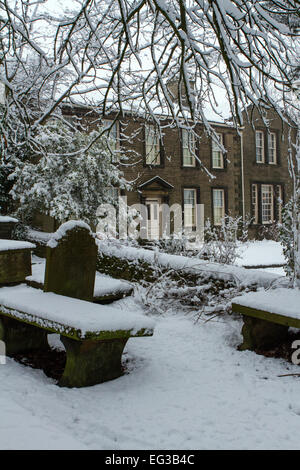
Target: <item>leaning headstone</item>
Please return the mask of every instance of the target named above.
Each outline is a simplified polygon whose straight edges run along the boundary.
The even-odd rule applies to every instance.
[[[70,221],[61,225],[47,244],[47,252],[45,276],[44,287],[44,292],[50,292],[89,301],[93,301],[94,288],[96,268],[97,248],[93,235],[89,226],[84,221]]]

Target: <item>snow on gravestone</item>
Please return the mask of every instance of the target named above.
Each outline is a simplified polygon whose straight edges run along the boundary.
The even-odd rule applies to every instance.
[[[93,301],[94,288],[96,269],[97,246],[90,228],[87,224],[81,221],[70,221],[61,225],[57,231],[47,244],[47,254],[44,287],[45,291],[89,301]]]

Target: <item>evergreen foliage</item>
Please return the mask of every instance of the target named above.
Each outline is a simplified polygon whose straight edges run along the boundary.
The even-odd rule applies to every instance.
[[[42,212],[54,218],[60,222],[70,219],[80,219],[93,224],[97,224],[96,211],[100,203],[114,203],[110,190],[117,187],[124,188],[128,187],[117,164],[112,162],[113,154],[109,148],[107,137],[98,138],[91,146],[93,139],[93,131],[89,134],[78,131],[74,132],[67,126],[56,120],[52,120],[45,125],[40,127],[36,138],[39,142],[42,152],[38,158],[36,154],[31,158],[19,160],[10,178],[14,179],[14,184],[10,195],[20,204],[16,214],[24,220],[29,219],[35,211]]]
[[[300,198],[293,196],[284,207],[282,213],[282,225],[280,231],[280,241],[283,247],[283,252],[286,259],[286,264],[284,267],[286,273],[289,278],[293,283],[297,283],[297,275],[299,272],[298,247],[299,220],[298,215],[300,212]]]

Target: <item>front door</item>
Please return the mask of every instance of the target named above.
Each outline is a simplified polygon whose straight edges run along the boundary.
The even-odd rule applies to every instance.
[[[159,198],[152,198],[146,199],[147,215],[147,238],[151,240],[159,239],[160,233],[160,204],[161,202]]]

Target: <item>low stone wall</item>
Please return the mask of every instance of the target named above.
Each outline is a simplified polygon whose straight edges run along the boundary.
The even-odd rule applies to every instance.
[[[133,282],[139,282],[142,280],[149,282],[154,282],[157,278],[157,269],[150,263],[144,261],[136,260],[132,260],[124,258],[120,258],[116,256],[110,255],[105,254],[99,251],[96,268],[98,272],[109,275],[112,277],[119,279],[122,279]]]
[[[221,265],[216,263],[209,263],[199,259],[161,253],[156,253],[150,250],[128,247],[104,241],[98,241],[98,248],[97,271],[104,273],[116,278],[123,279],[133,282],[139,282],[143,280],[149,282],[154,282],[163,274],[169,272],[171,277],[175,279],[184,279],[188,283],[192,283],[199,284],[200,281],[206,282],[212,280],[217,283],[220,289],[235,286],[239,286],[254,289],[258,287],[268,287],[282,277],[274,274],[244,268],[236,266]]]
[[[178,282],[178,286],[187,287],[210,284],[210,292],[214,293],[229,289],[235,288],[237,285],[233,276],[226,279],[220,279],[212,273],[205,271],[196,273],[188,272],[183,269],[177,270],[137,259],[138,260],[132,260],[104,254],[100,251],[98,256],[96,269],[100,272],[111,276],[115,278],[122,279],[132,282],[136,282],[140,283],[145,282],[153,283],[159,280],[163,275],[168,274],[171,279]],[[256,290],[256,286],[253,286],[253,290]]]

